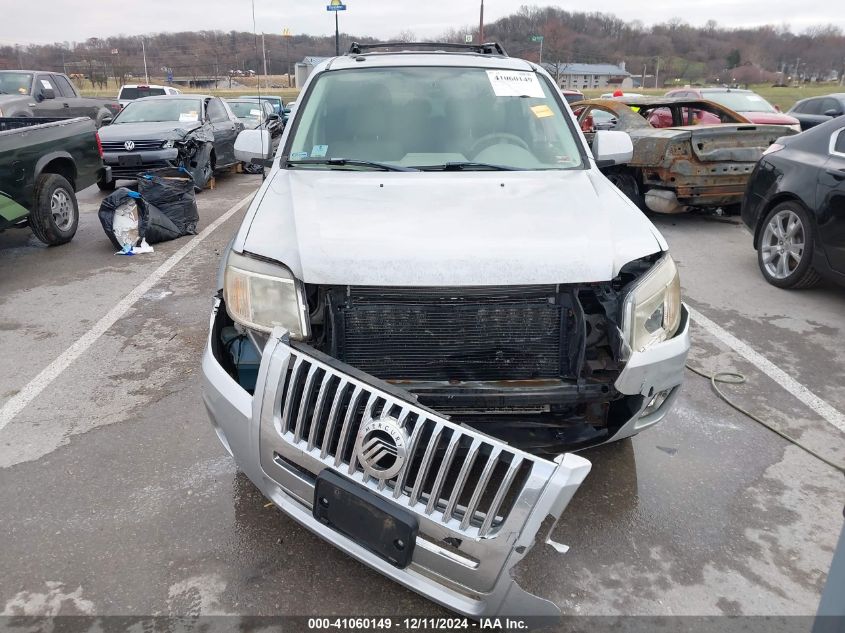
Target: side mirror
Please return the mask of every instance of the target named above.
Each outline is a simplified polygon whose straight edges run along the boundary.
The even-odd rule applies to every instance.
[[[237,160],[245,163],[266,165],[272,162],[272,144],[270,132],[264,129],[253,129],[251,130],[244,130],[239,133],[235,141],[234,150],[235,156]]]
[[[781,112],[781,109],[779,105],[775,104],[774,103],[773,107],[776,112]]]
[[[55,92],[53,88],[42,87],[40,93],[43,99],[55,99]]]
[[[834,117],[834,118],[839,116],[843,113],[842,112],[835,109],[829,109],[824,112],[824,116]]]
[[[278,114],[274,113],[269,115],[268,115],[267,119],[273,121],[281,121],[282,117]]]
[[[627,132],[603,130],[595,133],[594,139],[592,145],[592,151],[597,164],[599,168],[622,164],[630,162],[633,156],[633,144],[631,139]]]

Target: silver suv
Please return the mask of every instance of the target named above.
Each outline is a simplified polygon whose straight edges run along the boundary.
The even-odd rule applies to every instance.
[[[681,301],[678,272],[662,237],[640,211],[603,176],[597,167],[631,159],[631,140],[622,132],[598,132],[591,153],[555,83],[542,68],[487,45],[446,51],[389,51],[361,46],[314,69],[271,167],[222,263],[203,368],[205,404],[222,443],[255,485],[287,514],[345,552],[400,583],[452,609],[473,616],[558,614],[557,605],[521,590],[510,573],[538,538],[563,552],[547,535],[590,469],[590,462],[572,451],[631,436],[663,419],[678,394],[689,344],[688,315]],[[245,131],[238,140],[239,160],[262,160],[262,131]]]

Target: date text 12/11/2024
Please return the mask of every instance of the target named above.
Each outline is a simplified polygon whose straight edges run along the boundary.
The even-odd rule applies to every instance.
[[[477,621],[466,618],[418,617],[393,618],[388,617],[342,617],[338,618],[308,618],[308,630],[358,630],[362,631],[373,630],[403,630],[458,631],[481,630],[515,631],[528,629],[528,624],[525,620],[518,618],[483,618]]]

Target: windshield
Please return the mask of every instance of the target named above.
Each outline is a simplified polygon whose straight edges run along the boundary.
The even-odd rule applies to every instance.
[[[257,121],[261,121],[262,109],[260,104],[256,102],[238,101],[228,101],[227,103],[237,118],[250,119]]]
[[[753,93],[733,92],[703,92],[702,96],[706,99],[710,100],[738,112],[777,112],[774,108],[762,97]]]
[[[187,99],[155,99],[134,101],[127,105],[115,119],[112,125],[126,123],[149,122],[197,122],[201,121],[202,105],[201,100]]]
[[[118,98],[124,100],[132,100],[152,96],[163,96],[167,93],[164,88],[145,87],[140,86],[138,87],[123,87]]]
[[[16,94],[29,95],[32,82],[32,74],[28,73],[14,72],[0,72],[0,93],[9,94]]]
[[[571,127],[569,116],[562,111],[547,82],[534,72],[526,72],[454,67],[392,67],[326,72],[318,78],[307,98],[300,102],[298,124],[292,135],[289,157],[291,161],[340,158],[422,168],[465,162],[481,163],[515,169],[570,169],[582,165],[579,147]]]

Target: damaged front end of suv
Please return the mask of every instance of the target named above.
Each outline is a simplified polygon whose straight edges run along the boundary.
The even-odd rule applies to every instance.
[[[571,452],[633,435],[664,418],[677,394],[689,345],[689,318],[681,301],[678,271],[662,239],[645,217],[599,173],[550,79],[537,67],[501,56],[478,57],[465,69],[452,58],[442,67],[408,68],[414,55],[364,57],[374,67],[362,71],[357,57],[337,59],[315,72],[274,165],[222,261],[203,366],[203,398],[219,439],[258,488],[288,515],[345,552],[405,586],[470,617],[559,615],[556,604],[524,591],[514,580],[515,568],[536,541],[566,552],[551,536],[556,522],[590,469],[589,461]],[[526,114],[541,127],[556,116],[556,126],[521,144],[551,167],[517,168],[526,155],[486,142],[511,137],[478,129],[452,149],[453,135],[444,136],[433,153],[410,125],[397,125],[388,140],[362,138],[391,118],[383,88],[394,83],[397,110],[421,126],[419,98],[396,96],[416,85],[421,96],[433,85],[462,97],[450,110],[454,116],[483,110],[485,98],[509,111],[508,122]],[[397,156],[393,161],[325,159],[335,145],[345,154],[358,145]],[[476,66],[516,71],[526,99],[499,86],[501,75]],[[364,103],[355,126],[332,127],[351,104]],[[306,162],[301,155],[303,145],[314,146]]]

